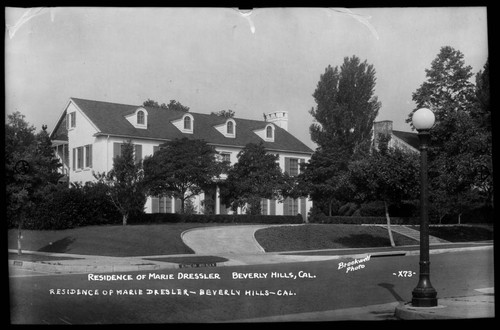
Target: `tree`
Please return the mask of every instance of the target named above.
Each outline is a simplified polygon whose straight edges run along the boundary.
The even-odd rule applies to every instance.
[[[348,150],[347,155],[352,155],[357,147],[371,139],[372,127],[381,105],[374,93],[376,79],[374,65],[369,65],[366,60],[362,63],[355,55],[350,58],[345,57],[344,62],[340,68],[333,68],[329,65],[321,76],[313,96],[317,105],[309,111],[317,123],[311,124],[310,131],[312,140],[326,150],[342,146]]]
[[[414,112],[420,108],[425,107],[430,108],[434,113],[438,123],[446,119],[449,114],[458,110],[469,111],[473,104],[474,100],[474,86],[470,80],[473,75],[471,66],[466,66],[464,60],[464,55],[458,50],[456,50],[449,46],[443,46],[437,56],[431,63],[431,68],[425,70],[427,79],[412,95],[412,99],[416,103],[416,107],[409,115],[406,121],[411,124],[412,116]]]
[[[189,107],[183,105],[179,102],[175,100],[171,100],[168,104],[163,103],[160,105],[157,103],[159,102],[149,99],[143,102],[143,106],[153,107],[158,108],[177,111],[189,112]]]
[[[15,112],[7,116],[5,142],[5,166],[7,213],[9,222],[16,225],[18,229],[18,253],[21,254],[21,231],[26,217],[33,205],[33,195],[39,190],[49,184],[57,183],[61,175],[56,171],[61,165],[59,161],[55,159],[54,151],[51,147],[51,143],[44,124],[42,131],[35,136],[34,132],[36,128],[25,121],[25,116],[19,112]]]
[[[389,206],[399,204],[404,201],[417,199],[419,195],[419,159],[417,154],[398,149],[386,147],[389,139],[381,139],[378,150],[373,149],[371,154],[363,159],[352,162],[349,167],[349,180],[354,187],[355,194],[354,199],[359,202],[376,201],[383,201],[384,203],[387,225],[391,246],[395,246],[392,236],[392,232],[390,228],[390,223]]]
[[[221,110],[217,112],[211,112],[211,115],[215,115],[226,118],[233,118],[235,114],[235,112],[233,110],[229,109],[227,110]]]
[[[183,138],[170,141],[160,146],[160,150],[153,155],[149,156],[144,159],[144,174],[145,184],[150,195],[155,196],[168,196],[177,198],[181,200],[181,212],[185,212],[185,201],[190,198],[201,193],[206,188],[212,185],[219,177],[227,164],[224,162],[219,162],[216,157],[217,153],[213,147],[208,145],[204,140]]]
[[[229,169],[227,173],[227,177],[221,190],[221,199],[224,204],[230,205],[234,211],[239,207],[247,207],[247,213],[252,214],[261,214],[260,202],[262,198],[271,199],[279,199],[283,197],[283,191],[291,184],[285,179],[289,176],[284,175],[277,162],[278,156],[267,152],[262,142],[260,144],[250,143],[245,146],[238,154],[238,162]]]
[[[355,55],[350,58],[345,57],[342,66],[333,68],[329,65],[321,76],[313,96],[317,105],[309,111],[316,122],[310,126],[311,139],[319,145],[300,177],[302,187],[306,182],[313,200],[317,203],[325,205],[324,209],[328,209],[328,214],[332,214],[332,203],[337,200],[346,200],[351,193],[350,182],[346,180],[348,165],[352,160],[361,157],[368,152],[371,140],[373,121],[377,115],[381,105],[374,93],[376,79],[374,65],[369,65],[366,60],[362,62]]]
[[[95,174],[96,179],[109,187],[108,195],[115,207],[120,213],[122,217],[122,224],[126,225],[131,214],[144,212],[144,206],[146,199],[143,183],[144,175],[141,162],[136,163],[134,159],[134,146],[130,140],[124,143],[122,149],[122,153],[113,159],[113,169],[107,173],[99,173]]]
[[[444,46],[431,64],[431,68],[425,70],[427,79],[414,93],[412,97],[417,106],[409,115],[407,122],[411,122],[411,118],[415,110],[422,107],[428,107],[435,113],[436,122],[431,132],[431,139],[428,151],[429,167],[430,199],[432,207],[438,215],[440,219],[451,212],[460,216],[463,212],[476,206],[482,200],[485,205],[492,205],[493,197],[492,168],[491,115],[489,103],[489,61],[485,63],[484,70],[476,74],[476,86],[470,81],[473,76],[471,67],[465,65],[463,53],[448,46]]]

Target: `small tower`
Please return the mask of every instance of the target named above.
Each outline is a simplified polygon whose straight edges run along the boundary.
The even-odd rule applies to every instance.
[[[264,113],[265,121],[267,122],[271,122],[282,128],[287,131],[288,131],[288,111],[274,111],[276,112],[272,112],[265,114]]]

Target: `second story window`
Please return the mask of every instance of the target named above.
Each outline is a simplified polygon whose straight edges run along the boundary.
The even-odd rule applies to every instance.
[[[234,133],[234,126],[233,122],[229,121],[228,123],[227,121],[227,134],[229,134],[233,135]]]
[[[137,111],[137,124],[144,125],[145,123],[145,116],[143,111],[139,111],[138,113]]]
[[[72,112],[67,115],[67,128],[72,128],[76,127],[76,112]]]
[[[184,129],[187,130],[192,130],[192,126],[191,119],[189,116],[186,116],[184,119]]]

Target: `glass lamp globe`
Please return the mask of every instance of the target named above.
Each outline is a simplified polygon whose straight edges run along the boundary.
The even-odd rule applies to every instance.
[[[434,113],[430,110],[426,108],[420,108],[413,114],[412,121],[414,127],[418,130],[427,130],[431,129],[435,122],[435,118]]]

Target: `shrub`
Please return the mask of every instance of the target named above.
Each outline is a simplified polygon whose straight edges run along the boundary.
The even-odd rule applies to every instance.
[[[310,222],[318,223],[331,224],[386,224],[387,222],[385,217],[367,217],[359,216],[361,217],[345,216],[324,216],[320,217],[311,218]],[[411,217],[391,217],[391,224],[400,225],[419,224],[419,218]]]
[[[136,224],[159,223],[252,223],[275,224],[294,224],[303,223],[302,215],[290,216],[255,215],[216,215],[212,214],[208,215],[198,214],[155,213],[153,214],[144,214],[136,216],[130,219],[129,224]]]
[[[43,230],[54,230],[72,228],[81,226],[101,224],[112,224],[120,222],[120,216],[106,195],[106,187],[99,184],[86,184],[85,186],[77,185],[70,187],[63,185],[48,185],[42,189],[33,196],[34,205],[29,211],[22,227],[26,229]]]

